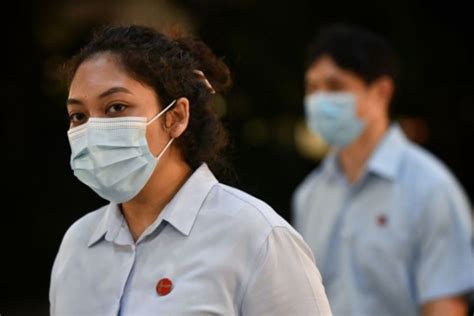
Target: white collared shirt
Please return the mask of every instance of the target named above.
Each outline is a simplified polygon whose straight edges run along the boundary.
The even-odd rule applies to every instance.
[[[85,216],[72,225],[65,235],[56,258],[52,272],[50,292],[51,315],[226,315],[331,315],[330,310],[321,280],[311,252],[298,233],[266,204],[259,200],[238,190],[219,183],[205,164],[198,168],[164,209],[154,223],[134,242],[122,213],[117,205],[110,204]],[[166,295],[159,295],[156,288],[159,281],[166,278],[172,282],[171,291]]]

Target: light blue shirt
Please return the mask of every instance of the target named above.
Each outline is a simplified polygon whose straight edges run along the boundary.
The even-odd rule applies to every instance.
[[[161,213],[154,223],[134,242],[120,208],[114,203],[86,215],[71,226],[65,235],[56,258],[51,276],[50,299],[51,315],[101,315],[331,315],[330,310],[323,286],[311,252],[299,234],[267,205],[261,201],[238,190],[219,183],[205,164],[197,169]],[[156,284],[163,278],[169,278],[173,284],[170,294],[163,296],[157,295]]]
[[[469,204],[460,186],[448,170],[435,158],[424,150],[407,140],[398,126],[394,125],[387,133],[369,161],[361,181],[353,185],[348,182],[342,172],[335,151],[327,157],[320,168],[311,173],[297,189],[294,196],[294,225],[313,250],[334,315],[417,315],[422,304],[433,299],[460,294],[474,288],[474,263],[471,242],[472,230]]]

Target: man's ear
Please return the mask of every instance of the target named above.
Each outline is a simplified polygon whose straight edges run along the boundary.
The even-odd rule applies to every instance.
[[[175,104],[165,115],[165,128],[169,133],[170,137],[174,138],[178,138],[185,131],[188,126],[189,120],[189,101],[186,97],[182,97],[177,100]]]
[[[393,80],[389,77],[388,76],[384,76],[376,80],[375,87],[376,91],[375,92],[377,97],[382,104],[386,104],[388,108],[388,106],[391,102],[394,93],[394,89],[395,89]]]

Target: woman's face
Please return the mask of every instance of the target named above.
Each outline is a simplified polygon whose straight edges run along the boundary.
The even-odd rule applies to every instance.
[[[125,72],[114,55],[107,53],[100,53],[84,61],[78,68],[71,83],[67,104],[67,108],[70,120],[70,128],[75,127],[87,122],[88,118],[93,117],[109,118],[127,116],[134,116],[145,117],[150,121],[164,106],[158,102],[158,97],[152,88],[134,79]],[[170,139],[163,126],[163,115],[147,127],[147,138],[149,147],[153,155],[157,156]]]

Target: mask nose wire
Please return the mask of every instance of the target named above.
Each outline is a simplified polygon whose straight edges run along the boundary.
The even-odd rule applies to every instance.
[[[169,105],[156,115],[155,116],[155,117],[151,119],[151,120],[146,123],[147,126],[151,124],[152,123],[163,114],[176,103],[176,99],[169,104]]]

